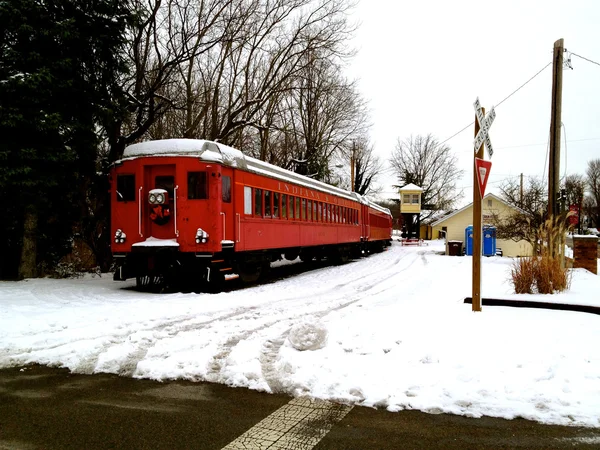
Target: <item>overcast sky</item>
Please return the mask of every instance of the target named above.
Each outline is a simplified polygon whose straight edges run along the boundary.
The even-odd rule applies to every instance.
[[[373,126],[371,134],[376,153],[387,161],[398,137],[431,133],[443,142],[475,120],[473,103],[478,96],[486,110],[499,103],[551,62],[554,42],[563,37],[566,50],[565,60],[572,52],[600,64],[600,2],[577,0],[568,2],[549,0],[529,0],[493,2],[479,1],[427,1],[359,0],[354,17],[360,23],[355,42],[358,53],[349,69],[349,76],[358,79],[361,91],[369,102]],[[547,179],[547,154],[549,137],[552,64],[496,109],[496,118],[490,132],[494,152],[488,189],[495,193],[502,180],[522,174]],[[561,175],[575,173],[584,174],[588,160],[600,157],[600,66],[571,54],[572,68],[563,71],[563,91],[561,157]],[[467,172],[458,184],[465,189],[464,203],[472,202],[473,125],[446,142],[459,158],[459,166]],[[386,194],[396,178],[388,169],[388,178],[382,178]]]

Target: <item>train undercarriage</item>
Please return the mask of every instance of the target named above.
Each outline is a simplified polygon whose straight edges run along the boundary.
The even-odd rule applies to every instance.
[[[272,263],[284,259],[291,261],[298,259],[305,263],[324,260],[333,264],[343,264],[351,260],[382,251],[392,243],[388,241],[372,241],[353,244],[315,246],[311,247],[275,249],[245,252],[235,252],[231,248],[215,254],[183,253],[172,247],[153,247],[149,249],[140,249],[130,253],[114,254],[117,267],[114,276],[115,281],[136,278],[136,288],[140,290],[219,292],[227,278],[239,277],[244,283],[255,283],[268,274]]]

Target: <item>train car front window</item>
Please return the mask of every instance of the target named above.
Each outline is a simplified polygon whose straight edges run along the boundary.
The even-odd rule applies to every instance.
[[[208,199],[208,195],[207,176],[206,172],[188,172],[188,199]]]
[[[135,201],[135,175],[131,174],[132,175],[118,175],[117,179],[116,200],[120,202]]]
[[[162,189],[166,190],[168,193],[169,199],[173,199],[174,191],[174,176],[155,176],[155,188]]]

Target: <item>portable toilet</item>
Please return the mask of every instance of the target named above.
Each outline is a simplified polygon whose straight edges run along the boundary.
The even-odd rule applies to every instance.
[[[496,253],[496,227],[488,225],[483,225],[483,256],[494,256]]]
[[[472,256],[473,252],[473,227],[474,226],[470,225],[465,229],[465,254],[471,256]]]

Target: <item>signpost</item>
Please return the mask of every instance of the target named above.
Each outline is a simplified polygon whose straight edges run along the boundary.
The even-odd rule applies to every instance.
[[[494,153],[489,135],[489,131],[495,118],[495,112],[493,106],[487,117],[484,109],[477,98],[474,104],[476,118],[475,123],[475,131],[474,148],[475,154],[474,169],[473,192],[473,251],[472,262],[473,266],[472,283],[472,311],[481,311],[481,265],[482,243],[482,198],[484,194],[491,167],[491,162],[484,160],[484,144],[488,151],[490,159]]]

